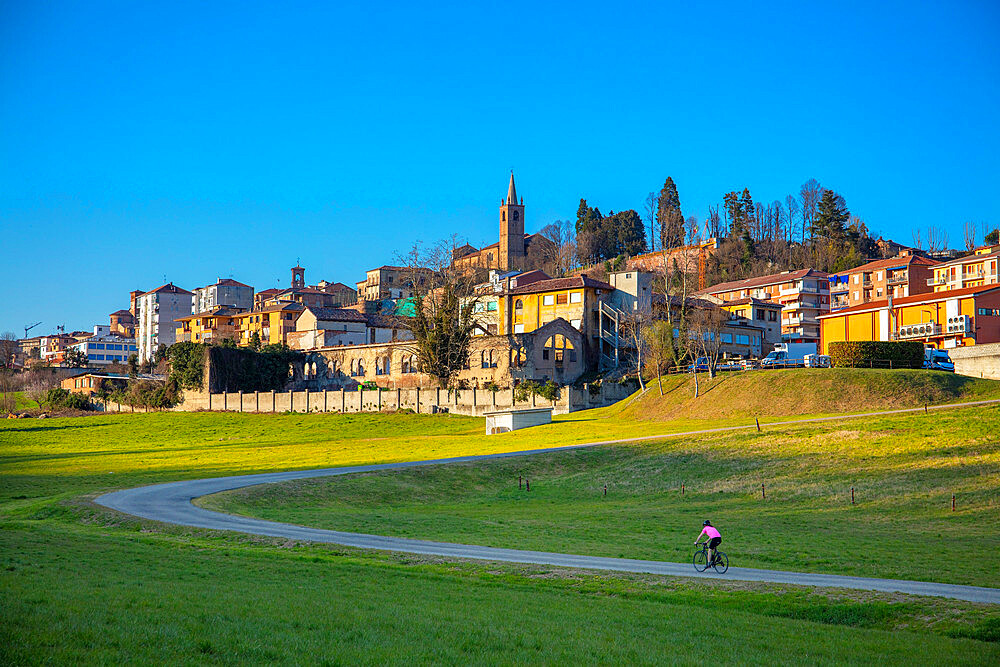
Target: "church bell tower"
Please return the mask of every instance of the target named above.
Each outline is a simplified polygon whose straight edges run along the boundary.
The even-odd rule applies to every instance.
[[[501,203],[500,212],[499,267],[502,271],[519,270],[523,269],[525,262],[524,224],[524,212],[523,199],[519,202],[517,198],[514,181],[513,172],[511,173],[507,196]]]

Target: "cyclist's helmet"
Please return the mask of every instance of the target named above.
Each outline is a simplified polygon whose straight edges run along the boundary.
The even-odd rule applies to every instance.
[[[705,526],[710,526],[712,525],[710,520],[705,520],[703,524]]]

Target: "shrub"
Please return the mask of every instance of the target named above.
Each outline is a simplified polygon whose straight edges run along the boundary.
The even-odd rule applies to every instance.
[[[170,363],[170,377],[181,389],[201,389],[203,382],[205,350],[205,346],[199,343],[186,341],[172,344],[166,353]]]
[[[543,385],[531,380],[528,380],[517,385],[514,392],[515,400],[520,401],[526,401],[531,394],[536,394],[550,401],[556,400],[559,394],[559,387],[554,381],[550,380]]]
[[[880,367],[903,368],[922,368],[924,361],[924,345],[917,341],[847,341],[830,343],[829,350],[832,366],[837,367]]]
[[[59,406],[63,405],[70,394],[68,390],[58,387],[50,388],[45,396],[45,402],[51,406]]]
[[[87,398],[81,394],[77,393],[71,393],[63,400],[63,405],[68,408],[80,410],[91,410],[92,406]]]

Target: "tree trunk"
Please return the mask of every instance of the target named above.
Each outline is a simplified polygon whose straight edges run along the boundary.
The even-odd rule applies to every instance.
[[[694,388],[695,390],[694,395],[695,399],[699,397],[699,386],[697,369],[697,365],[695,365],[695,369],[693,373],[694,379]]]

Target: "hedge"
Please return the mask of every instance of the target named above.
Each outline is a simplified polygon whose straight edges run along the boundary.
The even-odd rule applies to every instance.
[[[829,343],[829,354],[832,366],[837,367],[876,367],[899,368],[922,368],[924,363],[924,345],[918,341],[900,341],[896,342],[880,341],[848,341]]]

